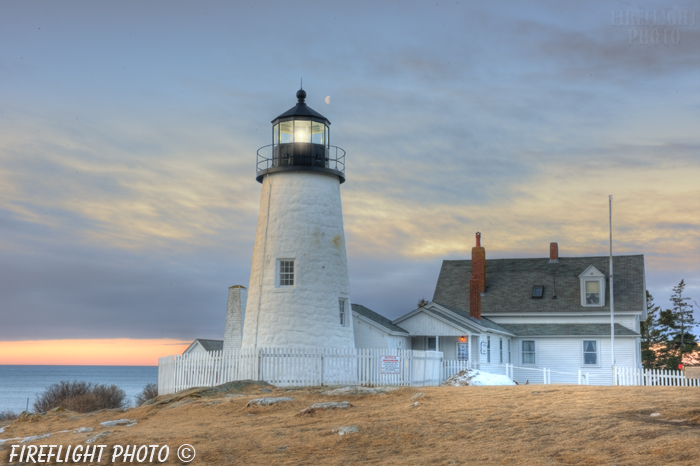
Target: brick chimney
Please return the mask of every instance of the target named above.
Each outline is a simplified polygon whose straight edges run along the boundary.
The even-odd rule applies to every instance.
[[[472,274],[470,282],[470,316],[475,318],[481,321],[481,294],[485,289],[485,249],[480,244],[481,232],[476,232],[476,246],[472,250],[472,257],[471,266]]]
[[[556,242],[551,242],[550,245],[550,258],[549,263],[558,263],[558,257],[559,259],[558,250],[558,243]]]

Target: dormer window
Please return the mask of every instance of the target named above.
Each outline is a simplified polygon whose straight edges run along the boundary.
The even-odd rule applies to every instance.
[[[596,280],[585,280],[585,297],[587,305],[600,305],[600,291],[599,282]]]
[[[605,303],[605,275],[596,268],[591,265],[579,276],[580,280],[581,296],[581,305],[585,307],[602,307]]]

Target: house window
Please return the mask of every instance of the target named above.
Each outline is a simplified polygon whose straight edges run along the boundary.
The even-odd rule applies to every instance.
[[[460,360],[469,360],[469,352],[468,343],[457,343],[457,359]]]
[[[503,342],[502,338],[499,338],[499,350],[500,364],[503,364],[504,360],[503,355]]]
[[[340,325],[343,326],[347,326],[348,324],[347,311],[347,300],[342,298],[339,298],[339,315]]]
[[[600,305],[600,289],[598,280],[593,281],[589,280],[585,282],[585,296],[587,305]]]
[[[294,286],[294,271],[295,265],[293,260],[284,259],[278,261],[279,265],[279,287]]]
[[[509,365],[511,362],[512,364],[511,357],[511,348],[510,339],[508,339],[507,342],[508,360]]]
[[[597,350],[598,348],[596,340],[583,340],[583,359],[584,365],[598,365]]]
[[[490,336],[487,336],[487,363],[490,363],[491,361],[491,347],[490,342],[491,344],[491,340]]]
[[[428,337],[427,340],[427,347],[428,351],[436,351],[437,347],[437,344],[436,337]]]
[[[522,343],[522,364],[524,365],[529,364],[527,365],[532,365],[536,364],[535,341],[531,340],[523,340]]]
[[[580,280],[581,294],[581,305],[585,307],[601,307],[605,305],[605,292],[606,276],[592,265],[591,265],[579,276]]]

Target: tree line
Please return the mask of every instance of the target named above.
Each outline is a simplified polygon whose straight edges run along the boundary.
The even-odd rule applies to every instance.
[[[662,310],[660,306],[655,304],[653,296],[646,290],[647,319],[640,323],[642,362],[644,369],[678,369],[683,360],[683,356],[698,350],[698,337],[694,332],[696,322],[693,315],[693,306],[690,302],[690,298],[684,295],[686,285],[683,279],[673,289],[673,293],[670,299],[672,305],[671,308]]]

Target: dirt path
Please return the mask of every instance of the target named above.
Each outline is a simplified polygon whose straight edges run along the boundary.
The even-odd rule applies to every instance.
[[[183,464],[175,458],[178,446],[187,442],[197,450],[193,465],[231,464],[252,465],[303,464],[318,465],[365,464],[377,465],[468,464],[612,464],[627,465],[700,464],[700,389],[693,387],[617,387],[547,386],[405,388],[380,394],[322,394],[327,388],[288,390],[272,388],[270,394],[258,385],[206,394],[196,390],[185,396],[171,397],[160,404],[120,412],[106,411],[82,415],[70,412],[51,413],[15,422],[4,429],[0,439],[54,433],[50,438],[31,441],[25,444],[78,445],[104,431],[112,432],[94,442],[108,446],[100,464],[109,464],[113,445],[168,445],[170,449],[168,464]],[[344,409],[316,409],[300,416],[300,411],[316,403],[349,401],[352,406]],[[261,397],[292,397],[292,401],[264,406],[246,407],[250,400]],[[99,423],[124,418],[136,420],[137,425],[104,427]],[[10,448],[11,441],[0,445],[0,464],[8,464]],[[357,425],[359,432],[340,435],[332,429]],[[93,428],[92,432],[74,433],[80,427]],[[412,397],[423,391],[421,398]]]

